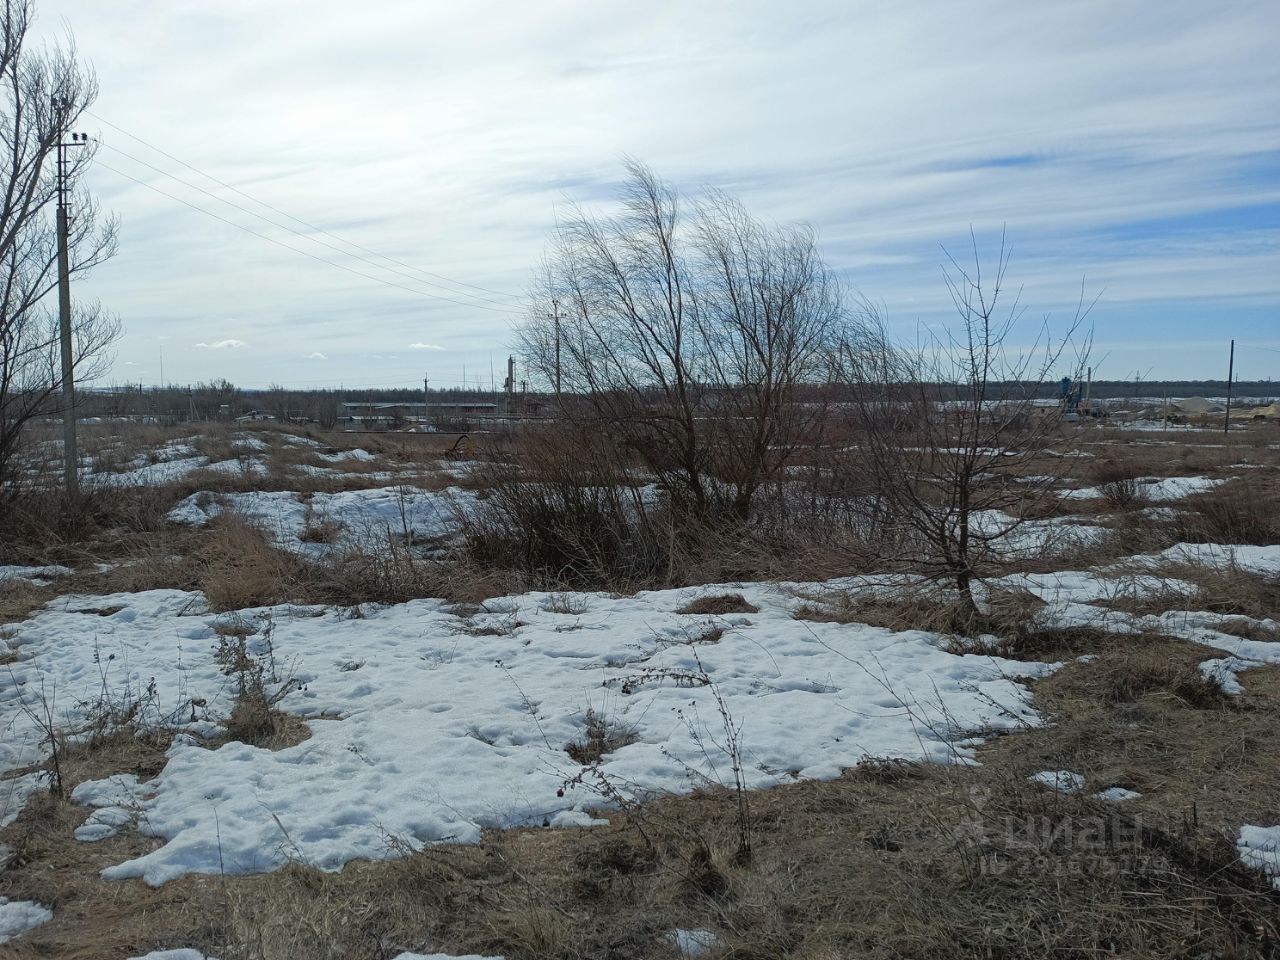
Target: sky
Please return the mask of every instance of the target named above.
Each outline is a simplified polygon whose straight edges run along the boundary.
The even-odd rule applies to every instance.
[[[228,379],[240,386],[446,386],[498,382],[556,219],[572,203],[608,212],[628,155],[641,159],[683,192],[722,187],[767,220],[812,224],[827,260],[851,293],[877,303],[900,334],[952,318],[940,272],[945,250],[965,254],[972,234],[989,256],[1006,234],[1029,325],[1067,323],[1083,288],[1091,299],[1097,379],[1225,378],[1229,339],[1235,338],[1238,378],[1280,378],[1280,6],[1274,3],[1106,2],[645,2],[375,0],[363,5],[315,0],[38,0],[40,37],[73,37],[100,80],[101,95],[81,126],[101,144],[86,184],[121,221],[120,253],[74,288],[118,314],[124,327],[109,380],[150,383]]]

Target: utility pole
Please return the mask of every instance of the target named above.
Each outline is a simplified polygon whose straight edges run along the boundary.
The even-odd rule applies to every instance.
[[[555,391],[558,402],[561,394],[561,319],[558,299],[553,299],[553,313],[555,344]]]
[[[424,407],[422,421],[425,425],[429,420],[429,380],[428,376],[424,371],[423,386]]]
[[[505,398],[504,411],[504,415],[508,417],[512,416],[514,411],[513,406],[515,383],[515,360],[514,356],[509,355],[507,363],[507,375],[504,384]]]
[[[1232,339],[1230,345],[1228,383],[1227,381],[1226,411],[1224,421],[1224,435],[1229,432],[1232,393],[1234,358],[1234,339]]]
[[[78,495],[78,464],[70,287],[69,242],[69,220],[67,200],[68,149],[87,145],[88,134],[63,132],[66,112],[70,105],[66,97],[53,97],[53,107],[59,118],[56,160],[57,170],[57,200],[56,217],[59,302],[59,319],[63,400],[64,450],[64,481],[67,494],[72,497]]]

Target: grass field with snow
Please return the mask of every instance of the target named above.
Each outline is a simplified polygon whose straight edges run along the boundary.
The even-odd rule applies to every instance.
[[[975,588],[977,611],[961,614],[955,587],[875,549],[797,551],[792,559],[728,551],[713,565],[667,563],[664,580],[585,588],[580,570],[558,571],[561,584],[504,570],[501,558],[541,548],[535,538],[499,545],[482,521],[514,488],[498,446],[460,464],[397,440],[276,430],[104,438],[81,470],[98,520],[72,538],[9,548],[0,565],[0,941],[13,957],[286,958],[540,957],[1275,956],[1280,938],[1280,451],[1262,427],[1256,435],[1101,438],[1080,429],[1031,474],[990,481],[1048,486],[1036,506],[975,514],[973,531],[998,543],[1001,557]],[[660,501],[657,486],[626,491],[634,504]]]

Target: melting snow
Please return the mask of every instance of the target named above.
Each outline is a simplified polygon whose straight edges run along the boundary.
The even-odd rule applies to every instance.
[[[1040,783],[1047,787],[1062,793],[1073,794],[1081,792],[1085,784],[1085,779],[1083,775],[1067,771],[1044,771],[1029,777],[1031,781]]]
[[[689,958],[702,956],[710,952],[718,944],[719,939],[713,931],[697,929],[693,930],[675,929],[669,936],[669,940],[673,943],[681,957]]]
[[[1150,502],[1165,502],[1183,499],[1189,495],[1206,491],[1226,482],[1223,478],[1191,477],[1178,477],[1164,478],[1146,477],[1135,480],[1137,495]],[[1102,490],[1096,486],[1059,492],[1059,496],[1065,499],[1092,499],[1104,497]]]
[[[33,772],[16,777],[0,780],[0,828],[12,823],[21,812],[30,796],[43,789],[48,789],[49,783],[47,775],[43,772]]]
[[[1242,860],[1248,864],[1264,871],[1273,878],[1275,887],[1280,890],[1280,825],[1267,827],[1246,825],[1241,828],[1237,846]]]
[[[683,791],[729,776],[729,760],[698,746],[724,737],[714,692],[742,724],[747,783],[754,789],[801,778],[831,778],[869,756],[969,762],[972,730],[1016,728],[1039,722],[1017,677],[1042,676],[1053,666],[944,652],[935,634],[792,620],[793,597],[774,587],[735,585],[761,613],[710,620],[673,612],[703,590],[672,590],[621,598],[575,594],[571,614],[549,594],[529,594],[494,603],[468,623],[438,601],[422,600],[371,611],[361,620],[317,608],[266,608],[239,614],[254,632],[248,645],[298,682],[280,707],[310,719],[311,739],[275,753],[235,742],[210,750],[191,734],[176,738],[160,776],[143,784],[126,775],[80,784],[73,799],[102,809],[85,826],[89,835],[116,828],[128,815],[142,832],[167,841],[160,849],[103,871],[108,878],[142,877],[154,885],[188,873],[261,872],[296,858],[332,870],[357,857],[393,857],[389,836],[415,847],[442,841],[475,842],[485,826],[589,824],[601,799],[586,786],[562,790],[581,770],[564,748],[582,735],[589,708],[636,738],[603,758],[600,771],[633,795]],[[235,687],[216,659],[218,616],[206,612],[200,594],[159,590],[92,598],[93,609],[122,608],[105,617],[74,597],[12,628],[34,656],[13,666],[20,686],[0,690],[0,706],[14,715],[13,734],[0,743],[0,770],[40,759],[39,732],[17,707],[42,675],[58,689],[70,721],[106,680],[107,688],[143,690],[154,677],[158,712],[209,723],[227,717]],[[694,643],[712,624],[727,629],[717,642]]]
[[[25,581],[41,586],[58,577],[69,575],[74,571],[70,568],[62,565],[31,566],[13,565],[0,565],[0,584],[11,581]]]
[[[402,536],[407,528],[412,542],[428,542],[449,536],[456,530],[458,511],[469,509],[475,494],[458,488],[430,492],[405,485],[331,493],[316,493],[306,496],[290,491],[231,493],[220,495],[203,492],[186,497],[167,514],[170,521],[201,526],[226,510],[239,514],[263,529],[277,546],[303,555],[322,556],[334,548],[332,543],[308,542],[303,539],[307,530],[327,521],[341,525],[340,545],[367,540],[383,544],[387,535]]]
[[[14,901],[0,895],[0,944],[6,943],[18,936],[52,919],[52,910],[32,901]]]
[[[1096,799],[1119,802],[1140,798],[1142,794],[1122,787],[1110,787],[1095,794]]]

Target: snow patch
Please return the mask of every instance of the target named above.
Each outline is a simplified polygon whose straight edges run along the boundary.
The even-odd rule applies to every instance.
[[[33,901],[14,901],[0,895],[0,944],[6,943],[20,935],[52,919],[52,911]]]
[[[719,939],[714,932],[701,929],[675,929],[667,937],[673,944],[681,957],[689,958],[702,956],[709,953],[717,946]]]
[[[1276,888],[1280,890],[1280,825],[1268,827],[1245,825],[1241,829],[1237,845],[1241,858],[1246,864],[1262,870],[1272,877]]]
[[[1030,777],[1030,781],[1039,783],[1049,788],[1065,794],[1076,794],[1083,790],[1085,783],[1085,778],[1081,774],[1061,770],[1057,771],[1043,771]]]
[[[145,784],[125,775],[79,784],[73,799],[99,809],[83,826],[88,837],[116,828],[126,812],[142,833],[165,841],[157,850],[103,871],[108,879],[139,877],[154,885],[190,873],[262,873],[296,859],[332,871],[352,859],[395,857],[388,835],[413,849],[439,842],[476,842],[485,827],[589,824],[602,798],[585,787],[564,788],[582,769],[565,750],[583,734],[588,709],[629,731],[635,739],[601,758],[600,771],[635,797],[689,790],[727,775],[729,761],[698,746],[724,737],[715,697],[743,724],[743,774],[752,790],[801,779],[831,779],[869,755],[946,762],[973,762],[974,730],[1019,728],[1040,722],[1018,677],[1043,677],[1055,666],[946,652],[934,633],[792,620],[793,596],[772,586],[731,584],[761,611],[734,624],[715,644],[692,645],[698,625],[676,611],[711,587],[649,592],[626,598],[586,593],[587,610],[567,630],[552,593],[531,593],[488,603],[493,632],[480,632],[436,599],[367,610],[363,620],[322,608],[282,606],[241,611],[251,652],[265,656],[267,621],[280,680],[296,681],[278,706],[310,720],[311,738],[275,752],[233,741],[211,750],[188,734],[174,738],[163,772]],[[215,656],[222,614],[209,614],[200,594],[159,590],[92,598],[93,608],[121,607],[105,619],[77,597],[11,627],[33,656],[15,665],[19,688],[41,676],[56,687],[73,723],[76,703],[94,700],[100,687],[145,689],[152,681],[165,713],[214,724],[227,718],[236,688]],[[13,735],[0,744],[0,769],[40,758],[40,731],[15,710]],[[0,707],[12,707],[12,691],[0,690]]]
[[[456,531],[458,515],[473,508],[475,493],[457,488],[432,492],[402,485],[378,488],[304,495],[291,491],[247,492],[216,495],[204,491],[185,498],[166,515],[171,522],[202,526],[225,511],[239,514],[265,531],[277,546],[301,555],[316,557],[327,555],[337,546],[356,546],[367,542],[385,546],[386,536],[404,537],[406,530],[412,543],[429,543],[447,538]],[[323,524],[335,524],[339,531],[334,542],[312,542],[307,533]]]
[[[73,570],[68,567],[61,565],[27,566],[17,565],[0,565],[0,584],[12,581],[22,581],[29,582],[38,586],[43,586],[55,578],[72,574]]]
[[[1140,798],[1143,794],[1121,787],[1110,787],[1095,794],[1095,799],[1109,801],[1120,802]]]
[[[16,819],[23,809],[29,797],[42,789],[48,789],[50,782],[47,773],[40,771],[0,781],[0,828],[8,825]]]

